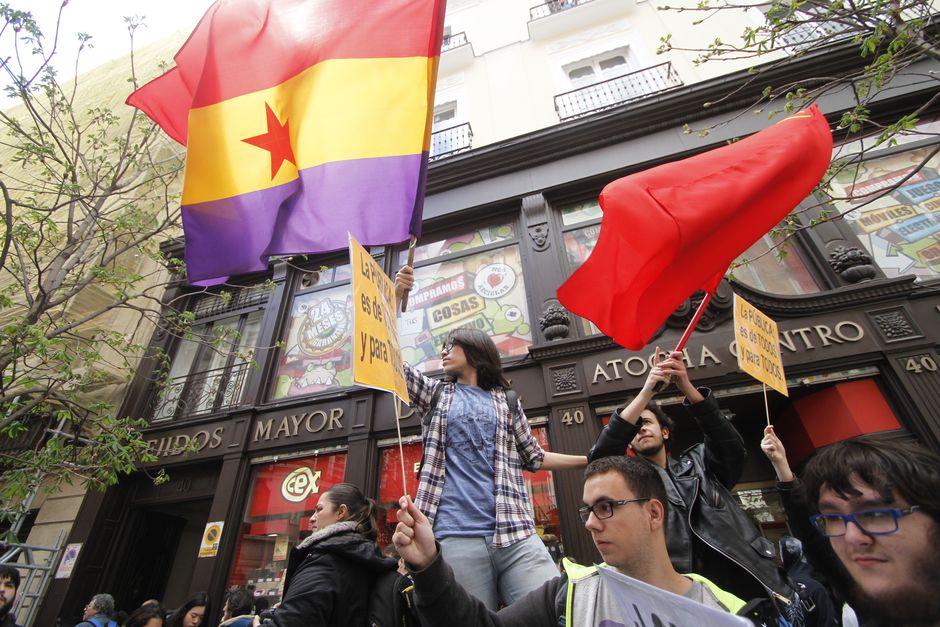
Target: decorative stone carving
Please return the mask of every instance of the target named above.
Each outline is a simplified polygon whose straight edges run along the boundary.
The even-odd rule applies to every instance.
[[[574,367],[564,367],[552,370],[552,374],[553,386],[556,394],[570,393],[578,391],[578,386],[576,373]]]
[[[533,249],[538,252],[546,251],[550,245],[550,230],[547,217],[548,207],[547,202],[542,194],[533,194],[523,198],[521,204],[527,232],[533,244]]]
[[[872,263],[872,259],[867,253],[856,247],[837,246],[829,255],[829,263],[833,270],[844,280],[848,283],[854,283],[875,278],[878,272]]]
[[[903,313],[899,311],[891,311],[873,315],[872,317],[885,337],[890,340],[894,340],[916,335],[916,331]]]
[[[723,322],[733,317],[733,291],[728,281],[723,279],[695,328],[702,331],[708,331],[713,329]],[[687,327],[705,295],[704,291],[698,291],[680,305],[669,317],[665,323],[665,327],[683,329]]]
[[[553,341],[559,339],[567,338],[570,330],[570,317],[567,311],[559,305],[555,304],[549,304],[544,310],[538,321],[539,326],[546,340]]]
[[[547,221],[528,226],[528,233],[533,243],[533,249],[540,252],[548,249],[550,245],[549,236],[549,229]]]

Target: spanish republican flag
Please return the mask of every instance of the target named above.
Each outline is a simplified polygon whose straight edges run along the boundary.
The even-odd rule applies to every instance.
[[[265,270],[268,256],[312,253],[343,249],[348,245],[348,230],[364,245],[394,244],[420,232],[436,74],[443,30],[444,0],[217,0],[175,57],[176,67],[132,93],[126,102],[144,112],[188,150],[182,200],[188,279],[194,283],[215,283],[229,275]]]
[[[598,241],[590,256],[556,292],[560,302],[572,312],[590,320],[605,334],[627,349],[638,350],[645,346],[670,314],[686,299],[699,289],[713,294],[732,261],[777,224],[805,198],[821,180],[830,164],[833,141],[828,122],[815,105],[746,138],[681,161],[665,164],[613,181],[602,190],[599,201],[604,212]]]

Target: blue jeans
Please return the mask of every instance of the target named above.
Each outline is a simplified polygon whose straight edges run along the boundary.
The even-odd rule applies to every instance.
[[[526,594],[559,574],[546,547],[537,534],[533,535],[508,547],[498,548],[492,546],[492,537],[477,537],[473,538],[451,537],[440,539],[442,555],[454,571],[456,580],[463,588],[483,602],[490,609],[496,611],[500,600],[506,605],[511,604]]]

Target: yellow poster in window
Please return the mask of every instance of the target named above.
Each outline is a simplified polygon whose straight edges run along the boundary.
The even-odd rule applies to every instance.
[[[402,364],[398,335],[394,284],[372,257],[350,234],[349,247],[352,270],[353,349],[353,380],[356,384],[392,392],[407,404],[409,400]]]
[[[739,369],[771,387],[784,395],[788,396],[787,384],[782,362],[778,332],[776,322],[735,293],[734,298],[734,327]]]

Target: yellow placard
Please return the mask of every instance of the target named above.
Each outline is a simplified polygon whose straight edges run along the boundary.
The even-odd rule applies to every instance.
[[[788,396],[786,381],[782,360],[776,322],[735,293],[734,298],[734,325],[739,369],[771,387],[784,395]]]
[[[409,402],[398,337],[394,284],[372,257],[350,234],[349,245],[352,270],[353,322],[354,353],[353,358],[353,381],[358,384],[395,393],[405,404]]]

